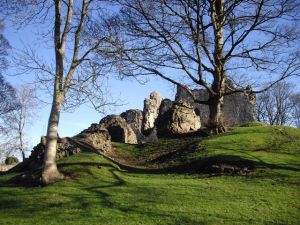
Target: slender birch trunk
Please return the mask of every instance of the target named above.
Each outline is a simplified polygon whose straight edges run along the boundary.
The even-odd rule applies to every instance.
[[[25,152],[23,138],[23,133],[20,129],[19,134],[20,148],[20,149],[22,156],[22,160],[24,163],[25,157]]]
[[[62,100],[60,95],[54,95],[53,98],[53,102],[50,114],[48,123],[47,136],[46,145],[46,149],[44,157],[44,165],[42,175],[42,182],[45,184],[52,183],[56,181],[60,180],[64,178],[64,176],[58,171],[56,161],[57,144],[58,136],[58,128],[61,108],[61,104]]]
[[[70,33],[71,25],[71,19],[73,15],[74,0],[68,0],[68,5],[66,18],[62,17],[62,0],[55,0],[55,13],[54,36],[55,55],[56,67],[54,82],[53,97],[52,106],[48,122],[47,137],[44,159],[44,164],[42,174],[42,183],[47,184],[55,182],[64,178],[64,176],[58,170],[56,162],[56,158],[58,134],[58,128],[60,115],[62,106],[65,100],[65,96],[68,91],[69,90],[72,78],[77,67],[84,58],[78,59],[78,54],[80,46],[80,35],[83,28],[84,19],[91,1],[82,0],[82,7],[80,17],[80,21],[74,35],[74,44],[73,55],[70,68],[66,73],[64,62],[65,58],[65,52],[67,41],[67,36],[72,34]],[[88,55],[89,51],[84,54],[84,57]],[[64,29],[60,30],[63,23]]]

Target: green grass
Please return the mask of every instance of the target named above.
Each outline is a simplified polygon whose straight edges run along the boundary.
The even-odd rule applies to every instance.
[[[241,124],[240,127],[251,127],[264,126],[268,126],[268,124],[262,122],[256,121],[257,122],[252,122]]]
[[[174,156],[163,162],[164,166],[190,163],[209,156],[224,155],[246,158],[261,165],[256,171],[246,176],[215,176],[211,177],[203,174],[177,173],[148,174],[146,173],[120,172],[115,165],[95,153],[87,152],[72,156],[59,162],[60,170],[73,174],[71,179],[41,188],[30,188],[16,187],[6,182],[14,174],[0,176],[0,224],[76,224],[124,224],[128,225],[135,224],[245,224],[300,224],[300,130],[284,127],[259,126],[235,127],[231,132],[202,141],[198,138],[174,139],[165,139],[140,147],[131,145],[115,144],[122,155],[129,158],[143,158],[152,159],[159,156],[159,152],[186,151],[185,154]]]

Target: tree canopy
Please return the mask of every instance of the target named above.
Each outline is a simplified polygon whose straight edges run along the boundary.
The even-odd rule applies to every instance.
[[[18,108],[18,103],[16,97],[15,91],[12,85],[8,83],[5,79],[2,74],[2,72],[6,70],[8,66],[8,59],[7,61],[8,53],[9,49],[11,48],[9,42],[3,34],[4,26],[4,25],[3,21],[0,21],[0,120],[3,120],[3,116]],[[1,123],[0,126],[1,128]]]
[[[209,99],[202,101],[195,99],[195,101],[210,106],[210,117],[211,125],[217,132],[222,131],[222,112],[223,96],[238,92],[259,92],[267,89],[276,83],[286,78],[299,75],[300,65],[298,42],[299,42],[299,27],[297,23],[299,12],[299,1],[289,0],[280,1],[262,0],[232,0],[228,1],[220,0],[171,0],[155,0],[151,1],[133,0],[117,0],[117,4],[120,9],[119,14],[108,22],[108,28],[115,37],[111,42],[112,56],[118,58],[118,69],[121,75],[129,76],[150,75],[158,76],[175,84],[186,88],[196,86],[205,88],[209,94]],[[269,81],[267,86],[256,90],[250,89],[250,84]],[[228,78],[235,84],[235,89],[225,84]]]

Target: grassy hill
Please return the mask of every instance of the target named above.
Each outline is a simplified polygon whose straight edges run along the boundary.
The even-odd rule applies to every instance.
[[[222,135],[204,139],[195,137],[176,139],[164,139],[141,146],[114,143],[115,149],[111,156],[126,166],[120,169],[117,165],[101,156],[88,151],[59,161],[60,170],[70,174],[70,179],[42,188],[38,187],[34,188],[17,187],[7,182],[14,174],[0,176],[0,224],[114,224],[229,224],[300,224],[300,130],[287,127],[255,126],[250,124],[243,127],[237,127]],[[211,164],[237,164],[241,163],[253,166],[254,171],[241,174],[225,174],[220,176],[210,172],[203,173],[202,169]]]

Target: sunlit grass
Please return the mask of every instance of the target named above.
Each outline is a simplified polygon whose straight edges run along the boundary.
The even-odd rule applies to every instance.
[[[59,161],[59,169],[73,175],[69,179],[46,187],[29,188],[17,187],[5,182],[14,175],[0,176],[0,224],[89,224],[127,224],[244,224],[300,224],[300,157],[299,130],[285,127],[249,127],[235,128],[229,133],[201,141],[200,138],[163,140],[141,147],[129,145],[115,144],[127,157],[153,157],[158,151],[181,150],[188,149],[189,153],[185,154],[179,159],[174,158],[169,162],[164,162],[164,166],[189,163],[209,156],[220,155],[233,155],[249,159],[261,164],[256,171],[246,176],[216,176],[212,177],[203,174],[187,173],[171,173],[153,174],[126,172],[120,172],[113,163],[94,153],[81,153]]]

